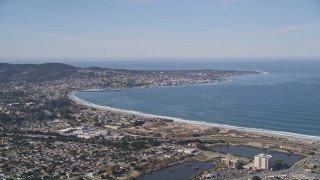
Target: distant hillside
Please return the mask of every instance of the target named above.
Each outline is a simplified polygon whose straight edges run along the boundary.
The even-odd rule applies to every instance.
[[[72,76],[78,78],[83,79],[99,77],[104,77],[104,82],[101,84],[114,84],[117,86],[121,85],[124,86],[141,86],[146,85],[146,81],[142,81],[136,84],[135,82],[145,78],[145,80],[150,79],[159,81],[163,81],[163,79],[160,80],[159,77],[167,79],[169,84],[173,82],[170,80],[183,77],[182,79],[191,79],[195,80],[200,78],[205,81],[212,80],[219,80],[222,76],[246,74],[257,73],[253,71],[245,71],[223,70],[155,70],[136,70],[114,69],[102,68],[96,67],[80,68],[65,64],[61,63],[30,64],[16,64],[0,63],[0,83],[6,83],[11,81],[26,82],[40,82],[58,80],[63,78],[67,78]],[[164,76],[171,76],[167,77]]]
[[[14,64],[0,63],[0,82],[18,81],[35,82],[39,82],[46,81],[55,80],[67,77],[72,75],[76,73],[77,72],[77,68],[72,66],[60,63],[56,63],[34,64]]]

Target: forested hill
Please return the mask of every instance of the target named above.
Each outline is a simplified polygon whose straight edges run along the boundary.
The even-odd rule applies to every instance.
[[[40,82],[54,80],[64,78],[72,75],[76,73],[78,68],[65,64],[60,63],[56,63],[34,64],[16,64],[0,63],[0,82],[18,81],[33,82]]]

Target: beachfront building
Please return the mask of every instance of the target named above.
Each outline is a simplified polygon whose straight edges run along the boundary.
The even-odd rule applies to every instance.
[[[263,169],[267,170],[271,168],[273,165],[273,160],[271,155],[265,154],[259,154],[254,157],[254,167],[258,169]]]

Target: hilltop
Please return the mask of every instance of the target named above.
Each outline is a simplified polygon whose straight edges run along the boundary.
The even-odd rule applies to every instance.
[[[25,82],[41,82],[46,81],[55,80],[68,77],[77,73],[77,68],[66,64],[58,63],[33,64],[16,64],[0,63],[0,82],[18,81]]]

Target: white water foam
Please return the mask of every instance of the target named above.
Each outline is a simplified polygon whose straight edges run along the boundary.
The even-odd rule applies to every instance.
[[[243,131],[255,133],[268,134],[276,136],[281,136],[297,138],[304,139],[319,141],[320,143],[320,137],[318,136],[305,135],[301,134],[294,133],[282,131],[275,131],[257,128],[249,128],[230,125],[207,122],[199,120],[189,120],[185,119],[166,116],[160,115],[149,114],[137,111],[127,110],[104,106],[99,105],[88,102],[75,96],[76,92],[72,92],[71,94],[71,98],[80,103],[87,106],[96,108],[118,112],[127,114],[131,114],[139,116],[141,116],[149,118],[159,118],[172,120],[178,122],[188,123],[191,124],[204,125],[229,129],[233,129]]]

